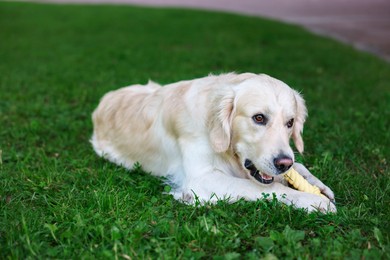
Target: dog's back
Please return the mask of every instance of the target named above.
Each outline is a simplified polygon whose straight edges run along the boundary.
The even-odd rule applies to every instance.
[[[94,126],[93,136],[91,141],[97,154],[117,164],[122,165],[127,168],[131,168],[135,162],[141,159],[137,154],[141,150],[148,151],[151,157],[155,158],[157,151],[156,143],[153,139],[158,138],[158,136],[148,134],[157,114],[161,106],[159,99],[154,96],[154,93],[161,87],[154,83],[150,83],[144,86],[139,85],[122,88],[118,90],[107,93],[102,99],[94,112],[92,117]]]

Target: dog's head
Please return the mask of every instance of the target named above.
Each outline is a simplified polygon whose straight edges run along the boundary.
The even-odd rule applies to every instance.
[[[257,75],[249,74],[242,80],[222,88],[214,95],[213,106],[210,116],[210,139],[213,149],[220,153],[230,150],[237,156],[243,169],[256,180],[265,184],[273,183],[273,176],[286,172],[294,163],[294,154],[288,142],[292,138],[298,151],[302,154],[304,145],[301,135],[307,114],[305,103],[300,94],[282,82],[266,75]]]

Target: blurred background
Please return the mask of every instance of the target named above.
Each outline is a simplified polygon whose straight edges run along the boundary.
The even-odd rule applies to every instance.
[[[324,1],[318,0],[214,0],[107,0],[43,0],[39,2],[80,3],[94,3],[131,4],[150,6],[161,6],[180,7],[215,10],[220,10],[250,15],[266,17],[300,25],[317,34],[328,36],[353,46],[358,49],[372,53],[390,62],[390,0],[328,0]]]

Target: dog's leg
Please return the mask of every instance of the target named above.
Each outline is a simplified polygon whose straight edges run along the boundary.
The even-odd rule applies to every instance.
[[[307,209],[308,211],[335,212],[336,208],[327,198],[306,193],[294,190],[279,183],[275,183],[266,185],[262,184],[258,184],[254,181],[247,179],[238,178],[230,176],[220,171],[213,170],[215,171],[206,174],[186,184],[193,194],[198,198],[200,202],[205,201],[215,201],[219,199],[228,199],[231,201],[235,201],[241,198],[249,200],[266,199],[272,199],[274,194],[279,201],[285,204],[294,206],[294,207]]]

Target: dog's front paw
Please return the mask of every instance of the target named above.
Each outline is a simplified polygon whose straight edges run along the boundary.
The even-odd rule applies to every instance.
[[[314,203],[310,206],[313,208],[317,211],[319,211],[326,214],[327,213],[336,213],[337,211],[334,201],[327,199],[329,198],[325,198],[319,197],[321,198],[317,201],[313,202]]]
[[[333,203],[327,198],[323,196],[320,196],[307,193],[302,193],[296,201],[292,201],[292,203],[295,207],[300,208],[306,209],[309,212],[318,211],[324,213],[324,214],[329,213],[336,213],[337,211],[335,204]]]
[[[317,186],[320,190],[322,194],[329,198],[330,201],[334,204],[335,204],[335,196],[333,191],[321,181],[317,178],[303,165],[299,163],[295,163],[294,165],[294,169],[301,175],[312,185],[313,185]]]
[[[334,193],[329,187],[325,185],[321,182],[316,184],[318,185],[318,186],[322,194],[323,194],[329,199],[331,203],[335,205],[336,203]]]

